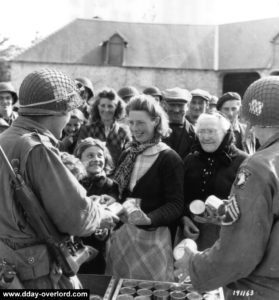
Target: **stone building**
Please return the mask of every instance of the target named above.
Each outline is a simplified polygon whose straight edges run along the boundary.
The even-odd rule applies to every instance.
[[[18,88],[23,78],[32,71],[44,67],[52,67],[59,68],[73,77],[85,76],[90,78],[97,89],[107,85],[116,89],[126,85],[132,85],[141,90],[150,85],[155,85],[162,89],[178,86],[189,90],[197,88],[204,89],[218,96],[227,91],[236,91],[242,94],[250,83],[259,78],[271,74],[279,74],[279,18],[218,25],[185,25],[134,23],[107,21],[96,19],[77,19],[30,48],[26,50],[11,61],[9,71],[12,82]]]

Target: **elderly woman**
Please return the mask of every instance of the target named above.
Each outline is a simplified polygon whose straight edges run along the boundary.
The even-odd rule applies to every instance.
[[[183,209],[183,162],[175,151],[169,148],[161,139],[169,134],[169,129],[167,117],[162,107],[149,95],[140,95],[132,98],[126,108],[130,127],[134,140],[122,154],[114,178],[118,184],[121,198],[124,206],[129,201],[134,200],[141,204],[134,208],[138,211],[137,218],[133,219],[129,213],[123,225],[112,234],[111,243],[107,264],[107,273],[118,277],[151,280],[173,281],[173,269],[172,246],[170,229],[181,216]]]
[[[212,246],[219,236],[219,226],[214,224],[204,223],[200,223],[194,224],[193,217],[189,211],[189,204],[194,200],[199,199],[205,201],[208,196],[213,195],[224,200],[228,197],[238,169],[243,160],[248,156],[246,153],[236,148],[234,144],[234,137],[230,128],[230,124],[229,120],[219,113],[215,112],[211,114],[203,113],[198,119],[196,127],[196,131],[198,138],[198,142],[193,148],[191,153],[184,159],[184,188],[185,216],[182,218],[184,227],[184,236],[191,238],[196,239],[200,251]]]
[[[127,142],[131,140],[131,137],[129,129],[126,125],[118,123],[118,121],[123,118],[125,110],[125,104],[122,99],[118,96],[115,90],[109,88],[105,88],[97,94],[91,109],[91,120],[90,124],[81,128],[78,140],[81,140],[87,137],[97,138],[98,139],[106,142],[106,145],[109,150],[112,157],[114,163],[116,164],[122,151],[123,151],[125,146]]]

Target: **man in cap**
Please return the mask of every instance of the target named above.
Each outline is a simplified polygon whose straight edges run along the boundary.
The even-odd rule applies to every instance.
[[[86,77],[75,78],[77,88],[79,89],[80,95],[82,98],[84,100],[82,104],[79,108],[83,113],[87,121],[89,118],[90,110],[89,112],[90,106],[90,102],[91,100],[94,96],[94,90],[93,85],[90,79]]]
[[[163,98],[162,93],[158,87],[152,86],[150,87],[148,87],[143,90],[143,94],[149,95],[153,97],[154,99],[160,103],[161,103]]]
[[[193,251],[189,247],[185,248],[185,254],[183,258],[176,262],[176,274],[182,279],[189,274],[194,288],[200,291],[212,290],[225,285],[226,299],[270,300],[279,299],[279,262],[278,258],[279,248],[279,210],[278,199],[279,183],[278,179],[279,173],[279,76],[270,76],[256,81],[249,86],[243,98],[243,117],[254,127],[255,133],[261,145],[257,152],[245,160],[240,167],[231,191],[229,199],[226,205],[226,212],[221,221],[221,228],[220,237],[212,247],[202,252]]]
[[[58,231],[71,235],[78,236],[90,235],[98,228],[111,225],[113,215],[102,206],[86,196],[86,191],[68,169],[62,163],[57,146],[63,129],[69,120],[71,110],[79,106],[82,101],[80,97],[74,81],[63,73],[53,69],[44,69],[30,73],[22,82],[19,93],[20,102],[19,109],[19,116],[5,132],[0,135],[0,144],[10,161],[17,159],[20,165],[20,172],[27,185],[33,190],[41,204]],[[61,274],[61,269],[49,252],[42,237],[37,236],[24,215],[20,206],[14,197],[14,188],[11,184],[11,179],[4,163],[0,159],[0,170],[1,174],[0,185],[0,259],[5,259],[8,263],[15,264],[17,273],[25,288],[76,288],[77,276],[69,277]]]
[[[190,123],[185,117],[188,109],[188,104],[191,100],[192,96],[188,90],[176,87],[176,88],[167,89],[163,92],[165,104],[165,108],[167,112],[169,117],[170,127],[172,130],[172,132],[168,138],[164,139],[164,142],[167,144],[179,154],[183,160],[190,151],[193,144],[196,140],[196,135],[193,127]]]
[[[14,87],[13,86],[11,82],[0,82],[0,115],[1,121],[0,119],[1,126],[8,128],[17,117],[18,115],[13,109],[14,104],[17,102],[18,97]]]
[[[234,92],[227,92],[222,95],[218,100],[217,105],[217,109],[225,115],[227,116],[231,123],[232,129],[234,133],[235,139],[235,144],[237,148],[246,152],[252,155],[256,150],[256,140],[254,135],[247,126],[239,121],[239,116],[241,105],[241,97],[238,93]]]
[[[195,126],[196,123],[198,118],[202,113],[206,112],[211,95],[206,91],[201,89],[196,89],[191,91],[192,98],[189,104],[189,109],[186,117],[189,122]]]
[[[211,97],[209,101],[208,108],[207,106],[207,111],[205,112],[209,113],[212,113],[217,111],[217,107],[218,97],[213,95],[211,95]]]

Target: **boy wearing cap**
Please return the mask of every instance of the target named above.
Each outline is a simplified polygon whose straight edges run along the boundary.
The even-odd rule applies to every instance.
[[[74,81],[63,73],[53,69],[43,69],[31,73],[22,82],[19,93],[20,103],[19,116],[7,130],[0,135],[0,144],[10,162],[15,158],[20,162],[19,170],[25,182],[33,191],[52,222],[59,232],[76,236],[83,236],[92,234],[99,227],[112,225],[112,214],[105,210],[102,206],[86,196],[86,190],[79,184],[77,180],[63,164],[57,146],[63,129],[69,120],[71,110],[79,106],[82,101],[80,97]],[[28,289],[65,288],[76,288],[80,285],[76,276],[68,277],[63,274],[61,268],[50,253],[44,240],[36,234],[26,218],[21,207],[14,196],[14,191],[9,174],[4,163],[0,160],[0,260],[4,259],[10,264],[15,264],[16,272],[24,287]]]
[[[189,104],[189,108],[188,112],[186,116],[187,120],[194,126],[196,125],[197,120],[201,114],[206,112],[211,95],[206,91],[201,89],[196,89],[191,91],[192,98]]]
[[[193,127],[190,123],[185,117],[188,109],[188,104],[192,97],[188,90],[179,88],[174,88],[165,90],[163,94],[165,101],[165,108],[168,114],[170,123],[169,125],[172,130],[172,132],[168,138],[164,139],[164,142],[167,144],[180,155],[181,158],[184,159],[190,151],[193,144],[196,140],[196,135]]]
[[[279,248],[279,207],[278,203],[279,195],[279,154],[279,76],[270,76],[256,81],[249,86],[244,95],[242,112],[244,119],[252,125],[261,145],[257,152],[245,160],[240,167],[230,193],[229,201],[226,205],[226,212],[225,217],[221,222],[220,238],[212,247],[201,252],[194,251],[186,247],[184,257],[175,263],[177,269],[175,273],[183,280],[189,274],[194,288],[200,291],[212,290],[221,286],[225,287],[226,300],[239,299],[262,300],[270,300],[279,299],[279,262],[278,258]]]
[[[247,126],[239,121],[239,116],[241,105],[241,97],[238,93],[234,92],[227,92],[221,96],[218,100],[217,105],[217,109],[225,115],[227,116],[231,123],[232,129],[234,133],[235,139],[235,144],[237,148],[246,152],[249,154],[253,154],[256,150],[256,140],[254,135]]]
[[[209,101],[209,106],[208,104],[207,111],[205,112],[209,113],[213,113],[217,111],[217,107],[218,97],[213,95],[211,95],[211,97]]]

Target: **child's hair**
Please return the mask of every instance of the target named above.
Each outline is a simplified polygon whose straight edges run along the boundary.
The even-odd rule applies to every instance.
[[[87,176],[87,173],[85,168],[80,159],[66,152],[61,152],[61,159],[64,164],[77,179],[79,181],[83,179]]]
[[[82,122],[86,121],[85,120],[85,117],[82,111],[78,109],[73,109],[71,112],[71,118],[75,118]]]
[[[77,158],[81,159],[82,154],[86,149],[90,147],[95,146],[99,147],[104,153],[105,162],[104,171],[106,175],[107,175],[111,174],[114,168],[114,166],[112,158],[110,153],[104,142],[101,141],[97,139],[92,138],[91,136],[80,141],[77,145],[75,149],[74,154]]]

